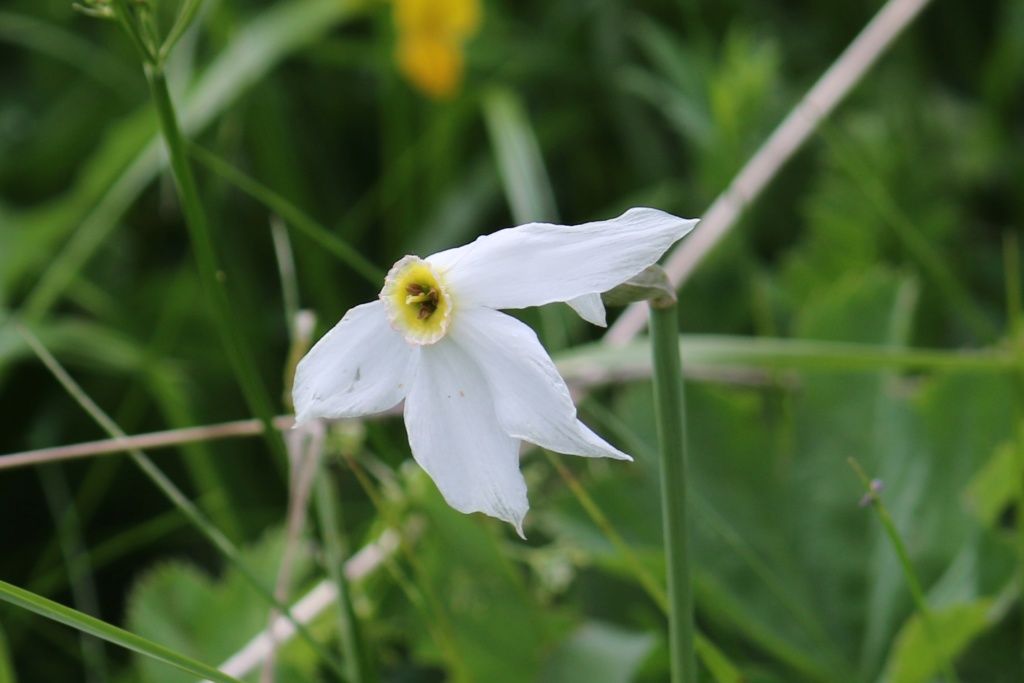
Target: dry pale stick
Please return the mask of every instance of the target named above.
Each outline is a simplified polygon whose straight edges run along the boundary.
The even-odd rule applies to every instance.
[[[296,632],[295,626],[283,617],[277,617],[269,629],[255,636],[240,650],[218,667],[221,671],[236,678],[245,676],[263,662],[273,648],[291,640]],[[375,569],[397,549],[399,544],[398,535],[392,530],[386,530],[376,542],[363,548],[345,563],[344,571],[347,579],[354,581],[366,576]],[[330,580],[323,580],[293,606],[290,612],[299,623],[308,624],[326,609],[335,603],[337,596],[337,588]]]
[[[29,451],[0,455],[0,470],[37,465],[80,458],[126,452],[133,449],[150,450],[219,439],[258,436],[263,433],[263,423],[256,418],[218,424],[176,429],[111,439],[38,449]],[[638,369],[628,368],[622,371],[613,370],[597,365],[580,367],[576,363],[571,370],[561,372],[571,389],[577,390],[598,385],[650,376],[649,365]],[[280,430],[289,430],[294,423],[294,417],[289,414],[274,418],[274,426]],[[363,416],[359,421],[401,415],[402,408],[401,404],[393,408],[371,416]],[[349,420],[336,420],[330,422],[344,422]]]
[[[684,284],[695,268],[733,225],[735,221],[771,180],[780,168],[800,147],[819,124],[860,80],[886,49],[931,0],[889,0],[776,129],[730,184],[705,213],[698,227],[672,254],[665,268],[677,290]],[[613,346],[623,346],[644,329],[648,318],[648,309],[645,303],[635,303],[628,308],[604,336],[604,342]]]
[[[314,422],[303,425],[298,429],[286,432],[285,439],[291,463],[290,469],[291,475],[287,516],[285,548],[280,561],[274,592],[275,597],[282,605],[289,600],[288,589],[291,582],[292,571],[306,522],[309,499],[322,454],[326,428],[322,422]],[[260,676],[261,683],[272,683],[275,672],[275,658],[276,642],[274,638],[273,624],[280,616],[280,612],[272,607],[268,621],[268,648],[263,659],[263,669]]]

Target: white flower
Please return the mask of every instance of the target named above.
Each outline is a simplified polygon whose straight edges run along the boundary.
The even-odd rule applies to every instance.
[[[498,311],[566,301],[589,322],[605,325],[601,293],[621,284],[652,264],[696,223],[654,209],[634,208],[617,218],[573,227],[534,223],[495,232],[462,247],[440,252],[424,259],[409,255],[394,264],[377,301],[352,308],[312,349],[297,366],[293,394],[297,423],[316,418],[354,417],[387,410],[405,399],[404,416],[412,453],[452,507],[464,513],[479,511],[512,523],[520,534],[528,506],[525,482],[519,470],[520,440],[562,453],[630,460],[629,456],[605,442],[578,419],[567,386],[533,331],[519,320]]]

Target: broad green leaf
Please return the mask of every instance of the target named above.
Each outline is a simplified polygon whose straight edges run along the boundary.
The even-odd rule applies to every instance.
[[[970,480],[965,491],[965,501],[969,509],[984,526],[992,528],[1000,516],[1021,494],[1021,472],[1015,444],[1010,441],[1000,445]]]
[[[105,622],[4,582],[0,580],[0,599],[53,620],[143,655],[150,661],[157,661],[184,672],[189,676],[186,680],[192,681],[197,676],[219,683],[240,683],[237,679],[222,673],[216,669],[167,647]]]
[[[905,623],[894,643],[882,679],[882,683],[926,683],[942,672],[941,659],[953,661],[968,645],[992,624],[988,616],[992,608],[991,600],[982,599],[954,605],[931,612],[930,628],[926,627],[920,616],[916,614]]]
[[[179,562],[159,564],[142,576],[131,589],[127,609],[127,621],[132,630],[196,658],[221,663],[240,650],[268,625],[270,609],[239,571],[229,567],[220,578],[213,578],[195,565]],[[242,557],[266,585],[273,585],[285,551],[284,533],[277,530],[268,534],[257,544],[242,550]],[[316,661],[305,644],[296,639],[279,652],[279,681],[302,681],[313,673]],[[136,666],[142,680],[154,683],[193,683],[191,679],[150,659],[136,658]],[[307,543],[299,541],[292,571],[293,588],[309,574],[310,560]]]
[[[563,629],[562,621],[541,608],[526,589],[506,553],[502,537],[512,531],[505,524],[481,515],[465,515],[451,509],[422,472],[414,472],[409,490],[418,510],[425,512],[428,531],[416,547],[417,563],[422,573],[416,579],[422,591],[433,595],[454,640],[456,663],[450,667],[454,680],[474,680],[500,683],[536,680],[543,656]],[[429,637],[427,629],[420,627],[416,638],[423,653],[438,652],[437,644]],[[435,620],[435,626],[444,629],[444,624]]]
[[[586,681],[590,683],[631,683],[638,668],[653,649],[656,639],[651,634],[626,631],[619,628],[597,622],[585,622],[550,654],[537,680],[540,683],[563,683],[567,681]]]
[[[688,423],[690,429],[694,554],[696,558],[698,610],[708,622],[741,634],[788,666],[817,680],[825,680],[838,668],[821,659],[829,656],[829,644],[812,612],[803,577],[785,575],[789,542],[779,524],[780,500],[785,501],[785,492],[778,490],[770,449],[771,437],[763,422],[763,407],[751,392],[692,384],[687,386]],[[610,522],[657,577],[662,575],[659,493],[656,464],[649,445],[653,438],[650,385],[638,384],[625,393],[620,405],[635,433],[620,445],[637,458],[635,463],[583,463],[588,471],[578,475]],[[635,579],[630,567],[580,510],[579,505],[569,494],[563,494],[556,510],[544,511],[543,526],[561,541],[588,551],[599,565],[622,579]],[[593,591],[611,612],[619,608],[614,591],[598,582]],[[631,613],[657,612],[657,606],[631,599]],[[718,577],[736,577],[725,585]],[[702,649],[702,662],[711,668]],[[791,640],[806,644],[805,650]]]
[[[880,597],[905,596],[898,567],[889,562],[891,554],[868,511],[856,504],[863,492],[846,459],[853,456],[874,477],[884,465],[891,476],[902,475],[908,460],[920,452],[918,431],[909,407],[899,397],[899,378],[878,367],[875,372],[854,371],[837,364],[832,372],[805,373],[794,409],[794,450],[788,495],[802,503],[788,507],[788,532],[794,536],[801,574],[815,579],[808,584],[820,618],[847,662],[856,662],[869,654],[873,642],[904,614],[908,604]],[[874,344],[897,351],[904,342],[899,333],[907,327],[901,318],[901,292],[907,285],[904,280],[881,268],[852,273],[818,290],[801,308],[794,324],[798,337],[829,342]],[[901,487],[901,481],[893,481],[889,491],[894,496],[917,496],[917,489]],[[848,590],[851,585],[858,586],[859,599]],[[804,515],[805,506],[816,511],[814,515]]]

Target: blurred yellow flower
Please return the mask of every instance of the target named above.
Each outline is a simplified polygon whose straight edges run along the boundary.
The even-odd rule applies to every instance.
[[[464,41],[476,32],[480,21],[480,0],[394,0],[394,18],[398,33],[397,58],[400,69],[413,85],[429,96],[440,99],[450,96],[459,88],[464,67],[463,46]]]

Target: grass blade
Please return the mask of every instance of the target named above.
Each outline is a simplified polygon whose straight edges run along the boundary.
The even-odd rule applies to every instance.
[[[212,667],[201,663],[127,631],[0,580],[0,599],[30,611],[106,641],[160,661],[194,675],[219,683],[242,683],[237,679],[229,676]]]
[[[190,521],[194,526],[250,583],[269,603],[281,611],[293,624],[303,638],[338,675],[345,678],[341,664],[309,633],[308,629],[293,618],[286,608],[260,580],[252,569],[243,561],[237,548],[220,530],[209,522],[203,514],[148,457],[136,449],[129,452],[134,462]],[[42,361],[75,400],[89,413],[91,417],[113,437],[123,439],[126,435],[81,389],[53,357],[23,325],[17,323],[17,328]]]
[[[25,235],[46,235],[46,241],[34,239],[39,258],[15,258],[20,250],[11,249],[9,260],[0,257],[0,269],[8,283],[41,260],[49,264],[26,299],[22,311],[25,322],[34,323],[48,312],[110,233],[116,228],[122,215],[164,165],[153,119],[148,111],[144,111],[119,128],[108,143],[99,148],[89,169],[68,196],[23,221]],[[299,0],[275,5],[245,25],[191,88],[181,107],[181,126],[187,136],[202,130],[228,108],[246,90],[261,79],[287,56],[353,15],[357,4],[334,0]],[[79,227],[69,239],[64,233],[65,227]],[[67,243],[54,258],[53,253],[62,240]],[[111,171],[111,163],[119,170]]]

